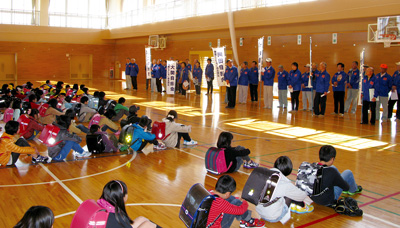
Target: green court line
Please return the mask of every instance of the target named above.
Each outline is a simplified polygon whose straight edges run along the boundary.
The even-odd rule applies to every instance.
[[[363,189],[363,191],[366,191],[380,196],[386,196],[383,194],[377,193],[369,190]]]
[[[371,207],[384,211],[395,215],[400,216],[400,214],[395,212],[390,211],[386,209],[381,208],[373,205],[368,205]]]

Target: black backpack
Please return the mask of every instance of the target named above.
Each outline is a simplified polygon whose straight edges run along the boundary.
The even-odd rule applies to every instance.
[[[81,108],[81,103],[79,103],[75,105],[73,109],[77,117],[78,116],[79,118],[80,114]]]
[[[93,153],[94,154],[98,154],[104,152],[105,148],[105,145],[102,139],[102,135],[98,134],[88,134],[86,137],[87,145],[89,152]]]
[[[363,211],[358,207],[358,204],[356,200],[350,197],[345,197],[338,200],[336,205],[334,205],[334,208],[337,213],[350,216],[352,217],[361,216],[363,215]]]
[[[105,110],[107,111],[111,109],[115,109],[114,108],[117,104],[118,103],[114,100],[109,100],[105,106]]]
[[[134,126],[129,124],[130,125],[125,125],[121,130],[119,138],[119,142],[124,145],[130,146],[135,143],[138,139],[134,140],[136,141],[132,141],[133,139],[133,135],[135,127]]]

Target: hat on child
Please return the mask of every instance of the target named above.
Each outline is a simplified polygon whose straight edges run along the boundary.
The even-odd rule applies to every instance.
[[[309,64],[307,64],[303,67],[306,67],[310,68],[312,66]]]

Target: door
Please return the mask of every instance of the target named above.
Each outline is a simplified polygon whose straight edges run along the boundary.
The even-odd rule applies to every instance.
[[[92,79],[92,55],[71,55],[70,60],[70,79]]]
[[[16,59],[16,54],[14,53],[0,53],[0,80],[4,80],[13,81],[17,80],[17,76]]]

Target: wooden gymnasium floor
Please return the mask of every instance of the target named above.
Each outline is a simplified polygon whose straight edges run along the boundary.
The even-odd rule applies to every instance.
[[[289,179],[295,180],[298,167],[302,161],[317,161],[319,146],[330,143],[336,147],[338,154],[335,163],[339,170],[352,169],[358,184],[362,185],[365,191],[355,197],[364,212],[364,217],[354,218],[338,215],[331,209],[316,205],[313,213],[302,215],[292,214],[292,219],[285,225],[278,223],[265,225],[272,227],[400,227],[400,189],[399,174],[400,148],[397,133],[399,128],[396,122],[375,125],[360,125],[360,106],[357,111],[357,115],[347,115],[343,118],[328,115],[333,111],[332,94],[328,96],[327,115],[324,119],[312,117],[310,112],[299,112],[293,115],[277,110],[277,100],[274,100],[273,110],[259,109],[257,104],[238,104],[234,110],[224,108],[223,97],[217,93],[210,97],[204,96],[204,89],[201,96],[195,96],[192,92],[185,98],[179,95],[169,96],[147,92],[141,84],[137,92],[122,90],[121,81],[106,81],[81,81],[89,87],[107,91],[108,99],[117,99],[121,96],[127,97],[127,105],[136,104],[142,107],[138,115],[148,115],[154,120],[161,120],[171,108],[177,110],[179,117],[178,122],[192,126],[192,138],[200,143],[196,146],[186,147],[148,154],[105,154],[84,159],[74,160],[70,155],[67,162],[35,165],[30,165],[30,157],[23,156],[17,168],[0,168],[1,227],[12,227],[31,205],[46,205],[54,211],[56,218],[54,227],[69,227],[74,212],[83,200],[99,198],[103,187],[110,180],[117,179],[125,181],[128,185],[129,195],[127,210],[130,216],[134,218],[140,215],[147,217],[163,227],[185,227],[178,217],[179,208],[189,188],[196,183],[203,183],[209,190],[215,185],[217,176],[207,174],[204,165],[204,156],[207,149],[215,144],[220,131],[231,131],[234,135],[234,145],[240,145],[250,148],[252,158],[263,166],[271,167],[278,156],[287,155],[292,159],[295,168]],[[239,172],[232,174],[238,184],[236,194],[240,194],[251,170],[241,168]],[[46,154],[46,148],[40,146],[40,151]],[[232,227],[239,227],[236,221]]]

